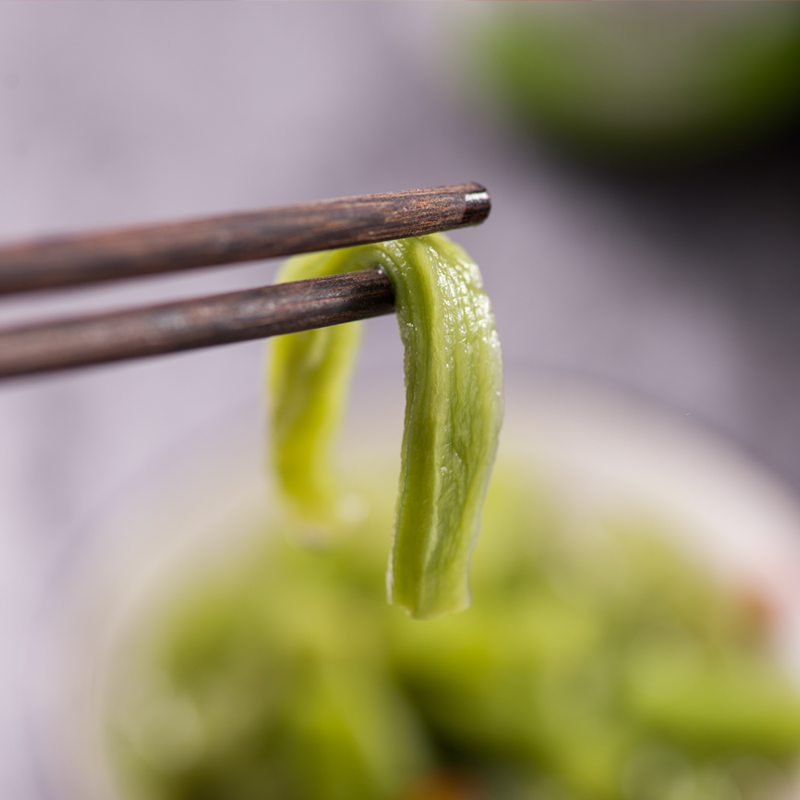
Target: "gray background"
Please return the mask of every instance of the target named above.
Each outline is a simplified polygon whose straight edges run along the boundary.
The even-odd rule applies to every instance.
[[[494,305],[509,370],[586,374],[652,397],[717,427],[800,487],[800,196],[800,158],[791,143],[736,163],[684,175],[624,176],[571,163],[512,136],[464,99],[456,31],[482,9],[458,4],[84,4],[50,5],[4,3],[0,5],[0,241],[40,233],[181,217],[329,197],[479,180],[491,190],[494,211],[484,227],[455,234],[481,266]],[[174,444],[192,437],[232,409],[248,409],[256,431],[263,346],[258,342],[0,385],[0,797],[35,796],[22,725],[27,638],[54,568],[92,517]],[[5,322],[48,311],[110,306],[269,283],[277,265],[266,263],[89,291],[85,294],[2,301],[0,319]],[[400,378],[402,353],[392,317],[370,322],[363,369],[384,365]]]

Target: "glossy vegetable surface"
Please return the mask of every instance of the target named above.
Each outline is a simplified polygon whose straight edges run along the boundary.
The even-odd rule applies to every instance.
[[[490,305],[478,269],[462,249],[440,234],[294,258],[285,264],[280,280],[296,280],[374,267],[385,269],[395,289],[397,315],[405,351],[406,406],[399,492],[388,581],[391,600],[419,619],[461,610],[469,604],[468,565],[480,525],[480,515],[496,451],[503,411],[501,350]],[[318,526],[330,526],[337,518],[337,492],[329,455],[342,412],[359,335],[355,323],[278,338],[273,344],[270,384],[272,399],[272,435],[275,466],[281,489],[300,517]]]

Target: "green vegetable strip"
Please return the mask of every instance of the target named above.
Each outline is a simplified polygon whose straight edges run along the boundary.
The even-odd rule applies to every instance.
[[[378,266],[384,269],[395,287],[397,314],[405,350],[406,407],[399,494],[388,580],[390,599],[420,619],[461,610],[469,604],[468,565],[480,525],[480,515],[494,459],[502,416],[502,366],[500,346],[488,297],[483,291],[479,270],[463,251],[441,234],[294,258],[286,263],[279,280],[295,280]],[[335,492],[329,453],[341,414],[356,347],[354,324],[277,338],[273,347],[271,387],[273,395],[273,446],[279,483],[288,500],[303,518],[318,524],[336,521]]]
[[[361,331],[360,323],[352,323],[277,337],[272,341],[269,392],[271,396],[271,451],[276,478],[284,499],[297,516],[313,525],[316,530],[323,531],[336,521],[337,484],[331,462],[331,450],[343,414]],[[346,250],[295,257],[287,261],[278,276],[278,281],[292,281],[333,274],[351,269]]]

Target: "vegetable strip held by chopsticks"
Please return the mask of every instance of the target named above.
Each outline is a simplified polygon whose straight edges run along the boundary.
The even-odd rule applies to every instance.
[[[397,314],[405,353],[406,405],[399,492],[388,578],[389,598],[416,618],[428,618],[463,609],[469,604],[468,565],[480,525],[481,511],[494,460],[503,412],[501,350],[489,301],[477,267],[459,247],[440,234],[299,257],[288,260],[278,279],[297,280],[380,266],[387,273],[395,289]],[[358,341],[357,322],[286,336],[274,340],[271,373],[273,454],[279,485],[287,500],[300,516],[320,526],[336,521],[336,492],[330,460],[331,445],[341,416]]]

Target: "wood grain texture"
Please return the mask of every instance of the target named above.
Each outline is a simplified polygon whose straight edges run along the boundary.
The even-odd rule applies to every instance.
[[[372,269],[363,271],[283,284],[137,309],[0,330],[0,378],[10,377],[159,354],[313,329],[386,314],[394,312],[394,290],[383,271]]]
[[[322,201],[208,218],[86,234],[56,236],[0,247],[0,294],[43,289],[209,266],[286,256],[294,254],[397,239],[478,224],[487,218],[491,202],[485,188],[475,183]]]

